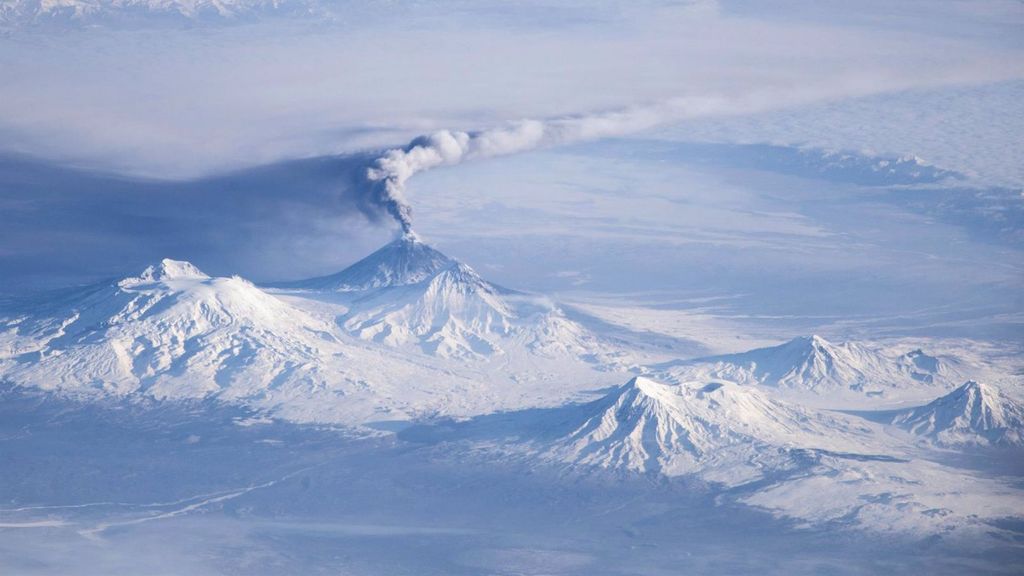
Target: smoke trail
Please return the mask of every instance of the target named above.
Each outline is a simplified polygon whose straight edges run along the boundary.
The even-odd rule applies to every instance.
[[[444,130],[416,138],[405,147],[388,150],[373,162],[365,175],[372,189],[372,200],[395,218],[405,232],[410,232],[412,224],[412,211],[405,197],[406,182],[416,174],[436,167],[458,164],[469,160],[513,154],[539,148],[568,144],[627,134],[694,117],[718,114],[748,113],[762,109],[774,99],[763,94],[737,99],[705,98],[680,98],[649,105],[589,115],[569,116],[544,121],[524,120],[501,127],[477,132],[468,132]],[[795,99],[789,94],[790,103]]]

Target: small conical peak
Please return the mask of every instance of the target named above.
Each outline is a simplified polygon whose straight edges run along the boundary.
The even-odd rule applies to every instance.
[[[666,386],[652,379],[642,376],[636,376],[621,387],[624,392],[635,390],[646,396],[655,397],[661,393]]]
[[[832,343],[820,336],[815,334],[811,334],[813,335],[803,337],[796,339],[801,341],[814,347],[827,347],[832,346]]]
[[[971,410],[973,406],[993,406],[999,404],[1002,398],[996,389],[972,380],[971,379],[947,394],[936,399],[924,408],[935,408],[956,406],[960,409]]]
[[[335,274],[294,282],[278,284],[278,287],[347,292],[415,284],[428,280],[451,265],[453,260],[422,241],[413,231],[409,230],[371,254],[339,272]]]
[[[782,345],[782,347],[799,349],[814,352],[828,353],[834,346],[831,342],[816,334],[806,336],[799,336]]]
[[[164,258],[159,262],[145,268],[139,276],[126,279],[129,282],[160,282],[169,280],[190,279],[207,279],[210,277],[189,262]]]
[[[977,396],[984,396],[992,394],[992,391],[987,386],[972,380],[968,380],[963,384],[952,392],[949,396],[966,396],[970,397]]]

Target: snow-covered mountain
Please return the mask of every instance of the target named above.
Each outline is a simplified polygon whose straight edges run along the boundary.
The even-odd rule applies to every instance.
[[[810,452],[863,454],[882,449],[874,437],[875,430],[869,423],[843,415],[808,409],[772,399],[757,389],[724,382],[670,386],[642,377],[636,377],[596,402],[567,409],[565,434],[548,442],[542,450],[547,456],[571,463],[637,472],[656,472],[669,476],[696,474],[707,480],[733,485],[745,483],[771,473],[799,467]]]
[[[424,282],[455,264],[452,259],[426,244],[414,232],[407,232],[397,239],[340,272],[331,275],[293,282],[276,284],[276,287],[317,291],[355,292],[387,287],[402,286]]]
[[[0,25],[8,26],[31,25],[114,24],[143,22],[148,24],[165,23],[227,22],[251,16],[270,14],[313,14],[319,12],[319,3],[309,0],[0,0]]]
[[[395,345],[417,342],[425,352],[445,357],[462,356],[489,356],[501,350],[500,339],[511,334],[516,312],[502,299],[499,289],[480,278],[472,269],[462,263],[454,263],[419,284],[374,292],[354,301],[348,314],[341,319],[344,328],[360,338]]]
[[[887,373],[927,386],[927,376],[946,376],[945,361],[915,350],[899,354],[858,344],[833,345],[815,337],[743,354],[669,366],[695,378],[666,383],[638,376],[594,402],[578,403],[602,383],[592,365],[575,361],[608,344],[542,300],[493,286],[467,266],[406,237],[339,275],[341,283],[271,294],[240,278],[212,278],[185,261],[163,260],[128,278],[45,297],[0,314],[0,381],[52,390],[83,401],[98,397],[220,400],[295,422],[326,422],[378,430],[378,425],[436,429],[435,421],[450,422],[455,438],[437,445],[444,459],[493,455],[531,467],[553,465],[574,472],[599,470],[698,479],[726,498],[753,505],[775,514],[817,523],[845,522],[887,530],[947,531],[999,519],[1018,494],[938,464],[917,460],[907,434],[864,419],[782,400],[779,382],[819,385],[818,391]],[[1021,406],[972,383],[954,394],[898,418],[895,424],[942,441],[977,433],[992,443],[1020,443]],[[735,366],[722,360],[728,357],[747,370],[722,372],[744,378],[711,378],[707,366]],[[496,358],[494,364],[450,362],[450,357]],[[538,368],[548,354],[555,369]],[[614,373],[601,373],[605,378],[626,379]]]
[[[966,471],[917,458],[905,435],[855,416],[805,407],[773,398],[773,390],[722,382],[668,385],[638,376],[597,401],[548,409],[492,414],[461,422],[443,421],[402,431],[402,439],[434,445],[444,459],[453,451],[536,465],[554,465],[561,473],[603,470],[626,475],[656,475],[671,483],[674,476],[697,481],[713,491],[720,502],[737,501],[807,525],[849,526],[877,531],[926,535],[959,531],[985,533],[993,523],[1020,509],[1019,490]]]
[[[980,445],[1007,446],[1024,446],[1024,405],[1004,395],[994,387],[971,380],[947,394],[924,406],[900,412],[891,421],[895,425],[927,438],[938,445],[952,447]]]
[[[92,389],[121,395],[141,391],[157,397],[197,397],[224,392],[236,397],[282,385],[285,380],[305,382],[311,386],[323,381],[320,359],[327,347],[337,348],[330,326],[271,296],[242,278],[210,278],[189,263],[164,259],[136,276],[79,290],[41,309],[6,320],[0,339],[4,359],[0,361],[3,376],[15,383],[82,392]]]
[[[71,291],[0,314],[0,381],[48,390],[85,400],[108,397],[177,400],[210,398],[244,405],[294,421],[313,421],[358,426],[375,419],[405,417],[417,410],[457,412],[464,408],[449,399],[469,386],[464,377],[448,373],[443,386],[436,386],[439,369],[344,343],[335,325],[262,290],[240,277],[211,278],[186,261],[162,260],[135,276]],[[435,383],[434,389],[416,385],[423,381]]]
[[[504,356],[500,367],[486,373],[448,362],[448,356],[485,352],[475,334],[490,338],[513,316],[491,286],[457,262],[421,284],[380,288],[352,294],[380,297],[374,303],[396,312],[377,319],[381,326],[439,326],[435,334],[408,332],[425,346],[436,345],[428,356],[354,337],[335,323],[334,307],[322,314],[317,301],[301,296],[269,293],[241,278],[211,278],[187,262],[164,260],[134,276],[7,305],[0,312],[0,381],[85,398],[108,396],[174,399],[212,398],[241,404],[296,421],[316,421],[358,426],[378,421],[411,419],[423,414],[465,416],[497,409],[515,409],[537,399],[553,380],[575,382],[568,374],[592,374],[591,364],[555,358],[541,368],[543,354],[576,352],[571,346],[590,337],[550,310],[526,331],[510,332],[509,346],[519,345],[531,355],[524,361]],[[595,380],[581,377],[577,383],[548,391],[543,402],[562,402]],[[424,306],[420,314],[402,318],[403,305]],[[492,318],[494,324],[463,322],[464,318]],[[375,320],[366,318],[367,330]]]
[[[741,353],[674,362],[654,367],[655,373],[665,373],[674,381],[701,380],[726,380],[738,383],[773,387],[778,389],[826,394],[842,391],[851,391],[872,396],[883,396],[890,389],[928,387],[957,377],[955,361],[931,356],[919,349],[904,351],[854,342],[836,344],[814,335],[807,337],[799,337],[778,346],[761,348]]]
[[[349,333],[361,339],[385,344],[394,347],[412,346],[429,355],[444,358],[489,358],[518,348],[544,356],[582,356],[595,353],[598,340],[584,328],[566,317],[564,312],[547,299],[514,292],[486,281],[469,266],[445,255],[424,243],[414,234],[408,233],[337,274],[278,286],[300,292],[331,292],[344,303],[346,310],[337,321]]]

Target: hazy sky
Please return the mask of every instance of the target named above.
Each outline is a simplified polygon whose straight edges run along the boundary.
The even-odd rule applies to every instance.
[[[768,10],[756,2],[618,2],[598,3],[526,2],[514,4],[465,2],[333,4],[339,17],[328,23],[287,18],[185,29],[168,25],[127,29],[19,30],[0,38],[0,130],[4,148],[151,176],[189,176],[294,157],[397,144],[430,129],[482,129],[503,121],[585,113],[681,97],[738,97],[764,92],[764,106],[785,107],[916,87],[988,82],[1023,76],[1020,3],[949,2],[858,2],[856,11],[840,3],[782,3]]]
[[[405,190],[421,234],[503,284],[534,290],[740,295],[749,309],[849,308],[851,314],[888,313],[895,307],[938,308],[951,299],[982,307],[1000,301],[1000,314],[1016,314],[1021,273],[1024,87],[1024,5],[1016,1],[946,2],[714,2],[327,3],[332,18],[273,17],[184,25],[179,21],[15,27],[0,35],[0,292],[128,274],[152,259],[167,256],[192,260],[216,274],[238,273],[262,281],[333,272],[391,238],[396,226],[357,188],[365,170],[382,151],[441,129],[504,135],[509,121],[583,118],[586,137],[500,140],[511,156],[469,152],[469,162],[416,175]],[[880,165],[917,156],[923,170],[946,169],[947,178],[888,177]],[[641,120],[607,128],[608,111],[641,110]],[[852,165],[834,168],[836,150],[851,153]],[[665,108],[667,102],[687,102],[686,112]]]

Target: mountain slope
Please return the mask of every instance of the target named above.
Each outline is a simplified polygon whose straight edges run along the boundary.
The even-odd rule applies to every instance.
[[[799,337],[778,346],[757,349],[742,353],[710,357],[658,366],[653,369],[663,371],[676,381],[722,379],[744,384],[761,385],[787,390],[826,394],[839,391],[850,391],[870,395],[883,395],[891,388],[930,386],[954,376],[956,372],[947,361],[927,355],[919,349],[904,353],[853,342],[835,344],[817,335],[806,337]]]
[[[335,342],[329,326],[265,293],[241,278],[210,278],[188,263],[165,259],[134,277],[83,290],[34,315],[27,315],[7,321],[3,339],[9,357],[0,363],[4,376],[14,382],[48,388],[102,391],[121,394],[143,391],[158,397],[193,397],[228,391],[232,395],[242,395],[279,385],[283,379],[318,381],[320,349]]]
[[[413,347],[426,354],[442,358],[485,359],[506,354],[514,349],[545,357],[591,355],[595,353],[596,339],[547,300],[510,291],[486,281],[469,266],[447,256],[427,245],[412,233],[408,233],[346,269],[334,275],[291,283],[282,287],[302,292],[327,293],[344,303],[346,310],[337,321],[349,333],[361,339],[399,347]]]
[[[363,339],[399,345],[415,342],[426,352],[444,357],[491,355],[501,350],[499,339],[511,333],[515,314],[509,305],[502,300],[499,289],[481,279],[472,269],[460,263],[454,263],[418,285],[397,287],[372,293],[353,302],[349,313],[340,320],[346,330]]]
[[[363,259],[336,274],[288,283],[278,284],[274,287],[319,291],[354,292],[393,286],[403,286],[423,282],[451,266],[455,262],[450,258],[422,242],[415,234],[410,232],[390,243]]]
[[[294,421],[366,426],[379,421],[412,419],[425,414],[463,417],[497,409],[516,409],[546,393],[550,403],[574,394],[574,389],[546,390],[544,370],[528,374],[524,366],[509,367],[507,362],[484,378],[478,369],[461,370],[443,357],[423,357],[352,338],[337,326],[334,315],[304,304],[308,299],[267,293],[242,278],[211,278],[186,262],[163,260],[135,276],[6,306],[0,313],[0,382],[45,389],[83,398],[120,397],[168,399],[210,398],[239,403]],[[434,285],[441,303],[436,314],[445,315],[460,298],[457,288],[488,289],[486,284],[474,285],[468,271],[455,267],[421,287]],[[488,333],[489,325],[466,326],[445,316],[447,326],[458,327],[435,334],[440,356],[455,352],[454,342],[461,342],[470,329]],[[505,319],[501,302],[493,302],[496,323]],[[471,304],[488,295],[474,293],[465,300]]]
[[[939,445],[952,447],[978,445],[1013,446],[1024,446],[1024,406],[1008,398],[991,386],[972,381],[968,381],[958,388],[926,405],[899,413],[891,422],[895,425],[927,438]]]
[[[810,452],[862,454],[872,449],[880,450],[871,425],[850,417],[807,409],[771,399],[758,390],[727,383],[696,385],[668,385],[638,376],[597,402],[572,408],[565,418],[565,432],[540,444],[542,452],[561,461],[633,472],[656,472],[669,476],[696,474],[707,480],[736,485],[800,466]]]

